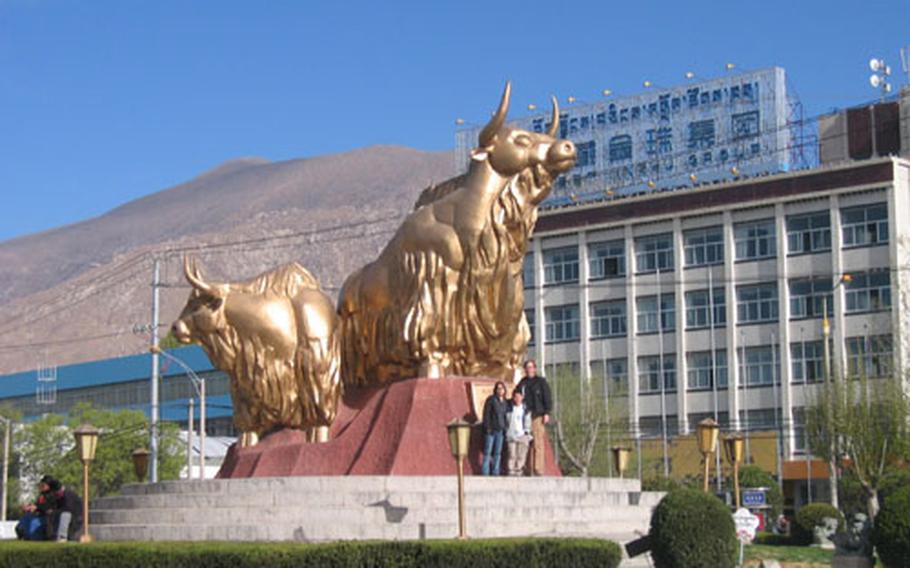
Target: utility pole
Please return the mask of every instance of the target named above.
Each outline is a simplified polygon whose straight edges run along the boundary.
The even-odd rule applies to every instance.
[[[3,522],[7,521],[8,482],[9,478],[8,474],[11,437],[11,420],[7,418],[0,418],[5,423],[4,444],[3,475],[2,500],[2,506],[0,506],[0,518]]]
[[[150,453],[149,478],[151,483],[158,483],[159,430],[159,336],[158,332],[159,318],[160,263],[156,257],[154,261],[154,268],[152,288],[153,294],[152,307],[151,341],[152,369],[150,391]]]
[[[188,401],[188,417],[187,440],[187,480],[191,480],[193,478],[192,473],[192,466],[193,462],[192,457],[193,432],[194,426],[193,422],[194,414],[194,401],[191,397]]]
[[[205,475],[206,449],[205,450],[206,438],[206,398],[205,379],[201,379],[199,382],[200,398],[200,421],[199,425],[200,429],[200,480],[205,480]]]

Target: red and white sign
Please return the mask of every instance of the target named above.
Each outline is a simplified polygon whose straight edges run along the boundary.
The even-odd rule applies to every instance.
[[[736,528],[737,538],[744,543],[750,543],[754,540],[760,521],[758,517],[745,508],[740,508],[733,514],[733,518]]]

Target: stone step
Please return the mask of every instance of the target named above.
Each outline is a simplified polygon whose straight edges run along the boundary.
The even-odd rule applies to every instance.
[[[154,525],[93,525],[92,534],[99,541],[282,541],[317,542],[344,540],[413,540],[454,538],[458,533],[457,521],[447,522],[421,523],[412,525],[368,525],[342,526],[323,523],[319,524],[201,525],[168,524]],[[635,526],[612,523],[562,522],[535,521],[530,529],[528,520],[506,524],[480,524],[469,520],[467,524],[468,534],[474,538],[486,538],[564,536],[608,538],[618,542],[624,542],[634,538]]]
[[[452,538],[457,532],[457,484],[454,476],[408,477],[354,476],[344,477],[255,478],[243,479],[169,482],[126,486],[122,494],[93,501],[92,531],[99,540],[235,540],[258,541],[268,540],[311,541]],[[465,479],[468,530],[471,536],[492,538],[542,535],[591,536],[621,541],[635,538],[636,533],[647,531],[651,511],[662,495],[658,493],[641,493],[638,481],[607,478],[497,478],[477,476]]]
[[[417,487],[424,491],[448,491],[455,482],[455,476],[347,476],[343,477],[321,476],[300,477],[258,478],[194,481],[170,481],[153,484],[130,484],[121,488],[124,495],[168,493],[172,494],[195,493],[223,493],[271,491],[286,492],[354,491],[359,490],[382,490],[386,491],[407,490]],[[565,493],[597,491],[640,492],[639,480],[611,478],[491,477],[470,476],[465,479],[466,491],[508,491],[524,490],[543,493],[555,490]]]
[[[293,493],[289,494],[280,493],[192,494],[166,494],[126,495],[102,498],[93,502],[94,509],[196,507],[208,509],[217,509],[233,507],[342,507],[347,506],[356,507],[387,502],[394,506],[407,507],[448,507],[456,504],[457,498],[454,486],[443,492],[404,491],[400,492],[358,491],[354,492]],[[638,494],[589,492],[585,493],[529,493],[525,492],[509,493],[485,493],[466,490],[466,503],[482,503],[489,507],[500,507],[520,503],[528,503],[539,505],[610,506],[628,505],[642,502]]]
[[[343,523],[350,525],[361,523],[371,524],[432,522],[457,515],[457,507],[403,508],[361,507],[300,509],[292,508],[271,509],[223,508],[215,510],[203,508],[111,509],[95,509],[91,516],[96,524],[206,524],[213,525],[249,523],[251,515],[259,511],[267,516],[267,523]],[[508,522],[513,519],[546,519],[553,522],[575,522],[640,521],[650,519],[650,510],[644,507],[630,506],[596,507],[515,505],[507,507],[489,507],[479,505],[466,507],[467,517],[478,522],[489,523]]]

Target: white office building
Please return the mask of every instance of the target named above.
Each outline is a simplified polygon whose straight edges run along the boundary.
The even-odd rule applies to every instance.
[[[830,311],[830,352],[834,369],[876,378],[907,367],[910,356],[910,321],[907,317],[910,285],[910,161],[888,157],[825,166],[811,170],[709,184],[684,190],[648,194],[542,211],[525,264],[525,303],[534,338],[531,353],[550,374],[560,369],[609,378],[608,386],[628,392],[629,416],[642,436],[659,436],[665,419],[669,435],[686,434],[703,418],[716,416],[724,429],[779,430],[786,460],[803,453],[805,409],[824,374],[823,309]]]

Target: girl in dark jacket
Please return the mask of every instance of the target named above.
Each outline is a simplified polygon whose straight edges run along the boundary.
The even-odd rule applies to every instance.
[[[483,428],[485,436],[482,469],[482,475],[492,475],[496,476],[500,475],[500,466],[504,436],[507,428],[506,414],[508,410],[508,403],[506,399],[506,388],[504,383],[500,381],[495,384],[493,394],[489,396],[485,402],[483,412]]]

